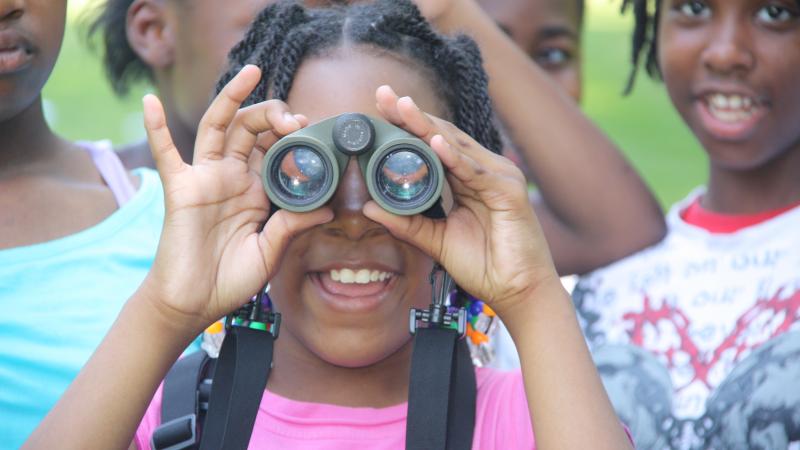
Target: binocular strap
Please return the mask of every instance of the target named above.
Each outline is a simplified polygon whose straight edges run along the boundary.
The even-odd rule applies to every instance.
[[[477,389],[474,369],[466,340],[460,339],[456,330],[439,328],[419,328],[415,334],[410,377],[406,437],[406,450],[432,449],[463,450],[471,450],[475,423]]]
[[[202,432],[200,450],[247,450],[256,417],[272,366],[274,338],[270,332],[244,327],[234,326],[229,329],[221,348],[214,375],[208,411]]]

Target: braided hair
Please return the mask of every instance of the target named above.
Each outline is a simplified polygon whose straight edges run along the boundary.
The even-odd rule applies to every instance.
[[[647,74],[653,79],[661,80],[661,72],[658,63],[658,46],[657,37],[662,5],[662,0],[623,0],[621,10],[623,14],[632,8],[634,20],[634,28],[632,38],[632,67],[624,93],[629,94],[633,88],[638,70],[640,65],[644,65]],[[800,0],[796,0],[796,4],[800,5]]]
[[[631,57],[632,67],[624,92],[627,95],[632,91],[640,64],[644,55],[644,66],[647,73],[652,79],[661,80],[661,75],[657,59],[657,42],[658,24],[660,16],[661,0],[623,0],[621,10],[623,14],[632,8],[634,19],[634,29],[632,37],[632,53]]]
[[[434,81],[444,100],[452,122],[486,148],[499,153],[501,145],[488,92],[488,77],[483,69],[479,50],[475,42],[465,36],[451,38],[437,34],[410,0],[377,0],[373,2],[347,5],[339,4],[324,9],[307,9],[293,1],[283,0],[264,9],[256,18],[243,39],[229,53],[229,69],[217,83],[217,92],[247,64],[254,64],[262,68],[262,79],[244,104],[249,105],[271,98],[286,100],[298,69],[304,59],[320,56],[346,45],[361,45],[387,51],[417,63],[417,67]]]

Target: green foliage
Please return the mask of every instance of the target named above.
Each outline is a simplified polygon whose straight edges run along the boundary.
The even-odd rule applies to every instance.
[[[629,40],[630,20],[618,17],[615,1],[590,0],[584,39],[584,109],[621,148],[654,191],[662,205],[667,207],[687,194],[690,189],[702,183],[706,175],[705,156],[670,104],[663,86],[641,76],[632,95],[626,98],[621,95],[629,69]],[[83,32],[75,18],[79,16],[73,12],[58,64],[44,92],[49,120],[55,129],[67,138],[75,140],[90,140],[109,139],[118,145],[142,139],[144,135],[141,119],[140,99],[146,88],[136,90],[123,100],[114,97],[102,71],[98,54],[89,50],[83,37]]]

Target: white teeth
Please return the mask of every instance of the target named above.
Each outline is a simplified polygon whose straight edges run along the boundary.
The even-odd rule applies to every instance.
[[[348,269],[342,269],[340,273],[340,280],[338,280],[342,283],[354,283],[355,281],[355,274],[352,270]]]
[[[707,99],[708,108],[711,114],[720,121],[731,123],[741,122],[747,120],[754,114],[756,104],[754,99],[736,94],[727,95],[723,94],[711,94]]]
[[[345,269],[338,270],[334,269],[330,271],[330,276],[333,281],[345,284],[365,284],[373,282],[384,281],[391,277],[391,273],[378,271],[376,270],[362,269],[354,270],[345,268]]]
[[[361,284],[365,284],[370,282],[370,271],[366,269],[361,269],[356,272],[355,278],[355,282]]]
[[[718,94],[711,96],[711,105],[714,107],[722,109],[726,109],[728,106],[728,101],[727,99],[724,95]]]

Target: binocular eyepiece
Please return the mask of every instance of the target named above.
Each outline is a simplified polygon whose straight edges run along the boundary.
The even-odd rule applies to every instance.
[[[429,210],[439,201],[444,183],[444,170],[437,156],[425,142],[402,129],[381,120],[357,113],[349,113],[333,117],[284,137],[269,149],[263,162],[262,179],[266,191],[272,203],[281,208],[296,212],[307,212],[323,206],[334,194],[351,157],[356,157],[371,198],[387,211],[400,215],[415,215]]]

